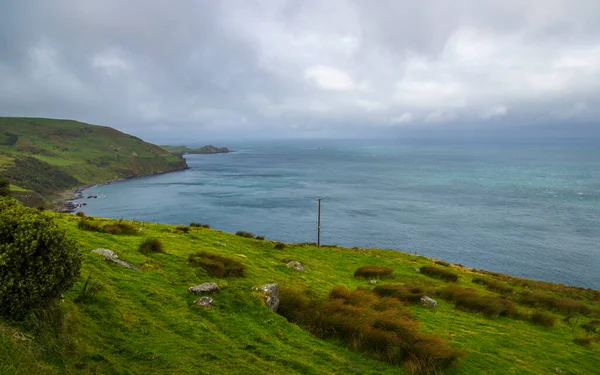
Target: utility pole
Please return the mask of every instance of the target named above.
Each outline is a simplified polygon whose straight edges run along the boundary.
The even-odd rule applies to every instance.
[[[320,233],[321,225],[320,227],[321,211],[321,199],[323,199],[319,197],[318,199],[317,197],[318,205],[318,239],[317,244],[319,248],[320,246]]]

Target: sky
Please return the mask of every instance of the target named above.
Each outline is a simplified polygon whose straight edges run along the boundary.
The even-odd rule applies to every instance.
[[[324,1],[232,0],[162,1],[0,0],[0,115],[65,118],[114,127],[152,141],[171,140],[190,141],[221,138],[350,138],[485,134],[500,136],[515,134],[571,136],[600,136],[600,0],[421,0],[330,0]]]

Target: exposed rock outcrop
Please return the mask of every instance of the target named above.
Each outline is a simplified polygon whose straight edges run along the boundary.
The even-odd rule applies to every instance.
[[[212,282],[208,282],[198,285],[189,287],[188,292],[195,294],[210,294],[219,293],[220,289],[216,283]]]
[[[301,272],[306,272],[306,271],[301,263],[297,261],[290,261],[287,265],[288,268],[293,268]]]
[[[433,308],[435,308],[437,305],[437,301],[427,296],[422,296],[420,299],[421,304],[426,307]]]
[[[119,259],[117,255],[114,251],[107,249],[101,248],[99,248],[91,251],[94,253],[96,253],[104,257],[106,261],[111,261],[129,269],[135,270],[139,270],[139,268],[131,264]]]
[[[277,312],[279,305],[279,287],[276,283],[274,284],[266,284],[260,287],[260,291],[263,295],[264,300],[266,304],[273,312]]]

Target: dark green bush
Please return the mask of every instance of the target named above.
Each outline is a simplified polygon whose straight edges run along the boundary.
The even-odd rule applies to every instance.
[[[195,222],[193,222],[189,224],[189,227],[196,227],[194,228],[202,227],[203,224]]]
[[[274,249],[277,250],[281,250],[285,249],[286,245],[283,243],[277,243],[274,245]]]
[[[81,217],[85,217],[86,215],[84,211],[78,211],[76,214],[76,216]]]
[[[201,224],[202,228],[210,229],[210,225],[208,224],[202,224],[202,226]]]
[[[573,338],[573,342],[581,346],[588,346],[594,341],[595,341],[593,337],[578,337],[574,339]]]
[[[141,253],[145,254],[152,253],[165,253],[164,248],[162,242],[157,238],[147,238],[140,244],[138,249]]]
[[[532,323],[538,325],[549,328],[553,327],[555,324],[557,319],[556,316],[544,312],[536,311],[532,313],[530,319]]]
[[[209,276],[220,277],[241,277],[245,276],[245,266],[241,263],[234,259],[217,254],[213,254],[202,251],[191,255],[188,258],[189,263],[193,266],[201,267],[206,271]]]
[[[238,237],[239,236],[246,238],[253,238],[257,237],[252,233],[247,231],[239,231],[235,233]]]
[[[0,197],[6,197],[10,196],[10,183],[8,179],[1,177],[0,178]]]
[[[179,232],[185,233],[189,233],[190,229],[188,226],[183,225],[179,225],[175,227],[175,230]]]
[[[6,198],[0,198],[0,315],[10,318],[19,319],[23,317],[33,308],[42,308],[58,297],[60,293],[70,288],[77,279],[81,265],[81,256],[73,240],[67,238],[64,231],[60,230],[51,217],[40,211],[23,207]]]
[[[320,338],[337,338],[351,348],[383,361],[403,366],[410,374],[440,374],[455,364],[463,353],[450,347],[446,342],[436,337],[419,332],[418,325],[397,300],[387,297],[382,298],[367,290],[352,291],[342,287],[334,287],[330,293],[327,301],[320,300],[314,293],[294,287],[281,287],[279,313],[289,320],[302,326]]]
[[[256,236],[256,239],[259,240],[265,240],[265,236]]]
[[[442,269],[436,267],[430,266],[425,266],[420,268],[421,273],[434,278],[440,279],[447,282],[457,282],[460,276],[448,270]]]
[[[393,273],[393,269],[388,267],[382,266],[370,265],[360,267],[355,271],[354,276],[356,278],[387,278],[392,277]]]
[[[87,218],[81,218],[78,222],[78,228],[82,230],[92,231],[97,232],[103,232],[103,228],[98,224]]]

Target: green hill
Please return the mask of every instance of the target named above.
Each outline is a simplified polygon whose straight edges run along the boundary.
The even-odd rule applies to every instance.
[[[186,146],[177,146],[161,145],[162,148],[176,155],[182,156],[188,154],[208,154],[227,153],[232,152],[226,147],[218,147],[211,145],[206,145],[202,147],[194,149],[190,148]]]
[[[183,227],[135,222],[129,223],[97,218],[79,224],[81,219],[73,215],[53,214],[69,236],[75,238],[84,257],[81,279],[53,310],[43,311],[23,323],[0,323],[0,373],[5,374],[329,374],[408,374],[407,362],[382,361],[406,350],[417,356],[441,348],[463,353],[457,365],[448,374],[597,374],[600,348],[596,334],[587,335],[582,326],[600,318],[600,291],[521,279],[467,268],[400,252],[369,249],[285,245],[249,238],[200,227]],[[280,312],[293,322],[269,310],[253,287],[276,282],[281,288]],[[213,307],[194,306],[195,297],[186,288],[205,282],[216,282],[222,291],[212,295]],[[354,276],[358,268],[368,265],[384,267],[377,284]],[[149,237],[161,238],[165,253],[140,254],[137,246]],[[121,260],[137,266],[140,270],[127,269],[90,251],[99,248],[114,250]],[[422,307],[418,300],[424,292],[439,302],[436,308]],[[126,223],[136,228],[133,234],[109,234],[103,228],[114,233]],[[291,261],[300,261],[307,271],[302,273],[285,265]],[[364,336],[343,336],[346,331],[364,327]],[[230,265],[219,269],[218,256],[230,258]],[[246,269],[224,276],[237,262]],[[396,349],[383,352],[389,340],[397,344]],[[378,316],[374,321],[357,321],[363,317]],[[369,341],[377,331],[383,335],[376,341]],[[418,341],[405,341],[418,331]],[[326,322],[337,322],[336,326],[327,328]],[[198,252],[214,254],[210,259]]]
[[[109,127],[92,125],[70,120],[65,120],[34,118],[16,118],[0,117],[0,173],[8,177],[19,192],[15,196],[24,198],[28,195],[39,195],[45,198],[52,197],[57,193],[81,185],[98,183],[116,179],[167,172],[187,168],[185,160],[157,146]]]

